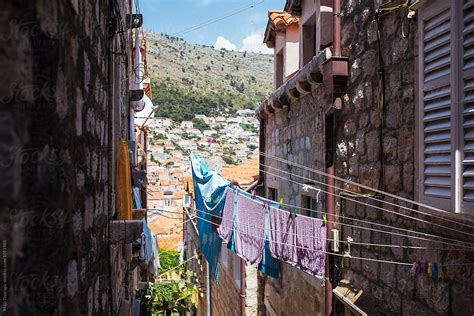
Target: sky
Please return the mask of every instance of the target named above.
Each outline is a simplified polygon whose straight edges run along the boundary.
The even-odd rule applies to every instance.
[[[272,52],[262,43],[264,31],[267,23],[269,10],[282,10],[286,0],[139,0],[140,11],[143,15],[145,29],[164,33],[182,38],[188,42],[196,44],[203,44],[217,48],[225,48],[229,50],[248,51],[268,53]],[[193,30],[188,29],[203,24],[207,24]],[[221,18],[223,19],[212,23],[204,23]]]

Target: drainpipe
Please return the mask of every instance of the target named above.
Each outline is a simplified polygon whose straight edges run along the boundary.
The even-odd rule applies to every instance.
[[[340,4],[340,0],[333,0],[333,45],[334,55],[337,56],[341,56],[341,46],[340,42],[341,26],[341,15],[340,13],[341,9]]]
[[[205,315],[210,316],[211,316],[211,296],[210,277],[210,269],[209,264],[207,260],[205,260],[206,262],[206,296],[207,314]]]
[[[334,227],[335,202],[334,177],[334,157],[335,153],[334,144],[334,117],[332,114],[326,116],[326,129],[325,133],[326,151],[326,172],[328,175],[326,178],[326,187],[327,193],[326,197],[327,213],[327,236],[331,236],[331,231]],[[328,316],[332,314],[333,300],[333,286],[331,278],[332,274],[332,266],[333,260],[332,256],[328,254],[326,259],[325,270],[326,279],[325,290],[325,315]],[[327,248],[329,252],[330,247]]]
[[[241,312],[241,316],[245,316],[246,315],[245,310],[245,300],[246,284],[245,280],[246,276],[246,264],[244,260],[242,259],[240,259],[241,278],[240,287],[240,300]]]

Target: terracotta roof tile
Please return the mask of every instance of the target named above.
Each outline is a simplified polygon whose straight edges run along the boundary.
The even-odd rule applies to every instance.
[[[274,47],[275,33],[278,32],[285,32],[287,27],[292,24],[299,24],[299,17],[291,15],[289,12],[273,10],[268,12],[268,20],[265,32],[264,41],[270,49]]]
[[[239,185],[248,185],[252,183],[257,180],[259,173],[259,160],[257,156],[253,158],[245,161],[243,164],[232,167],[224,168],[221,174],[223,177],[230,181],[237,181]]]

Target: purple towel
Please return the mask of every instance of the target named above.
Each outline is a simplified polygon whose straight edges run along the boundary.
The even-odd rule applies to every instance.
[[[220,226],[216,229],[219,235],[224,241],[229,242],[232,235],[233,220],[234,206],[234,190],[230,188],[226,188],[225,202],[222,214],[222,220]]]
[[[295,222],[291,212],[270,207],[269,211],[270,245],[271,254],[274,258],[282,260],[294,266],[297,264],[297,259],[295,231]]]
[[[326,241],[326,228],[323,224],[322,220],[305,216],[296,216],[296,230],[297,234],[296,239],[296,246],[298,247],[296,251],[298,260],[297,266],[306,272],[316,277],[323,278],[325,273]]]
[[[257,266],[261,262],[264,246],[265,211],[262,204],[258,201],[238,193],[235,229],[234,243],[235,247],[235,253],[246,260],[253,266]],[[232,229],[233,225],[235,193],[233,189],[228,188],[226,194],[226,199],[223,211],[221,226],[217,230],[220,237],[229,243],[233,231]]]
[[[299,215],[294,219],[291,211],[278,209],[274,208],[270,208],[269,218],[270,224],[270,249],[272,256],[298,268],[318,278],[323,278],[325,271],[326,233],[326,228],[320,219]]]

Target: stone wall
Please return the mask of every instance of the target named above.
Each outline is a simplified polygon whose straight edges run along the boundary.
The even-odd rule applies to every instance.
[[[2,311],[8,310],[8,314],[108,314],[115,310],[112,297],[121,291],[111,292],[111,268],[116,272],[123,268],[123,263],[112,267],[108,242],[108,224],[112,217],[113,201],[112,197],[114,161],[110,156],[113,142],[110,109],[108,70],[109,42],[107,26],[110,10],[107,1],[3,1],[0,22],[0,66],[2,73],[0,80],[0,175],[0,233],[2,241],[2,253],[7,262],[2,261],[2,275],[7,275],[7,280],[2,279],[2,285],[7,287],[8,295],[2,306]],[[116,87],[116,95],[124,101],[128,87],[125,80],[125,86]],[[127,125],[117,119],[117,135],[126,131]],[[123,257],[121,248],[114,251],[118,261]],[[125,68],[120,79],[122,86],[127,72]],[[121,273],[121,280],[126,280],[128,275]],[[122,288],[125,282],[117,282]]]
[[[265,151],[272,155],[320,170],[324,170],[325,145],[324,140],[324,105],[329,102],[321,87],[298,101],[291,104],[289,109],[278,111],[268,119],[265,134]],[[272,315],[319,315],[324,313],[324,289],[320,281],[285,263],[280,263],[281,271],[279,280],[263,276],[264,280],[263,299],[267,314]],[[265,157],[266,170],[265,177],[265,185],[269,196],[268,188],[278,189],[278,198],[282,197],[285,204],[301,206],[302,194],[308,195],[316,198],[316,192],[303,192],[302,187],[297,182],[305,183],[310,181],[297,177],[299,176],[311,179],[324,180],[314,174],[299,168],[295,168],[288,165]],[[288,172],[292,173],[291,177]]]
[[[235,270],[240,274],[240,258],[223,247],[221,252],[219,276],[218,284],[211,276],[211,309],[212,315],[232,315],[236,316],[241,315],[240,294],[240,283],[238,287],[234,279]],[[228,252],[227,264],[222,260],[224,250]],[[235,256],[238,260],[233,260]]]
[[[408,39],[402,37],[402,22],[407,27],[407,21],[403,19],[406,9],[396,11],[382,17],[381,34],[382,53],[385,64],[385,102],[383,119],[377,100],[377,92],[379,88],[375,13],[376,1],[342,1],[342,48],[344,56],[349,56],[350,76],[343,94],[343,108],[335,113],[335,175],[377,188],[381,179],[385,191],[411,199],[416,198],[416,181],[415,120],[416,96],[416,20],[411,23]],[[349,280],[364,290],[363,299],[369,314],[438,314],[469,315],[473,313],[474,289],[468,280],[473,280],[474,266],[448,267],[448,279],[434,281],[425,274],[413,276],[409,273],[410,267],[384,263],[345,259],[340,276]],[[313,87],[311,94],[292,102],[288,108],[277,111],[265,121],[265,152],[321,171],[325,170],[325,114],[330,108],[332,98],[323,85]],[[311,277],[283,263],[281,279],[263,278],[261,294],[268,313],[281,315],[300,314],[315,314],[324,312],[324,290]],[[404,262],[441,260],[444,256],[448,262],[473,262],[473,252],[452,251],[445,245],[434,243],[429,244],[411,239],[341,225],[342,238],[351,237],[364,243],[433,247],[428,250],[421,250],[353,245],[350,253],[355,256]],[[424,216],[418,216],[412,212],[392,207],[386,203],[375,205],[441,225],[448,225],[450,229],[445,229],[379,210],[374,207],[360,205],[338,196],[336,200],[336,213],[345,216],[456,239],[466,239],[467,227]],[[314,174],[266,158],[265,188],[275,188],[286,204],[301,205],[302,187],[292,181],[303,182],[310,181],[298,176],[325,181]],[[467,222],[465,217],[452,215],[454,221]],[[336,182],[336,186],[352,189],[348,184]],[[364,198],[358,198],[359,202],[375,204]],[[381,176],[382,156],[385,175]],[[370,228],[381,228],[376,225],[364,225]],[[275,173],[287,180],[268,174]],[[355,224],[350,219],[343,224]],[[381,134],[380,127],[383,122],[384,128]],[[292,172],[291,178],[284,172]],[[271,166],[283,171],[276,172]],[[387,202],[399,202],[386,199]]]

